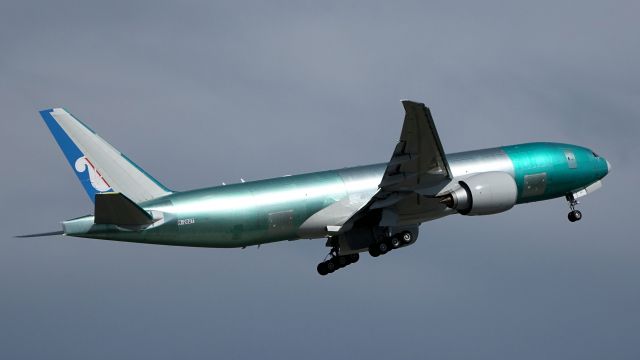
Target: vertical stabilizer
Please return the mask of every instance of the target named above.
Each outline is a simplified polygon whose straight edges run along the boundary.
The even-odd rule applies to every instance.
[[[170,194],[171,192],[89,128],[62,108],[55,108],[41,111],[41,115],[90,198],[94,203],[96,194],[108,192],[120,192],[136,203],[142,202]]]

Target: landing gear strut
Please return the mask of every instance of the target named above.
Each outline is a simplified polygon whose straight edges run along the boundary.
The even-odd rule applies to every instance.
[[[570,222],[574,222],[578,221],[582,219],[582,213],[578,210],[575,209],[575,206],[579,204],[579,203],[574,197],[572,194],[566,195],[566,197],[569,204],[571,210],[568,214],[568,218]]]
[[[325,258],[325,260],[317,265],[317,272],[323,276],[354,263],[359,260],[359,254],[355,253],[346,255],[339,255],[339,248],[333,247],[329,254]]]

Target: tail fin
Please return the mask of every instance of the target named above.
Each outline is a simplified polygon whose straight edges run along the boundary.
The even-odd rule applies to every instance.
[[[171,192],[152,177],[100,137],[92,130],[62,108],[57,108],[40,111],[41,115],[90,198],[94,203],[96,194],[108,192],[119,192],[124,194],[133,201],[138,203],[170,194]]]

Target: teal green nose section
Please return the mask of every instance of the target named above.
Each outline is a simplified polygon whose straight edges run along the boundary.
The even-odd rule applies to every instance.
[[[593,159],[591,159],[591,163],[594,169],[595,176],[599,179],[601,179],[605,177],[611,170],[611,166],[610,162],[606,159],[602,157],[598,156],[594,153],[592,153],[593,155]]]
[[[502,147],[503,151],[508,155],[513,164],[514,170],[514,176],[518,189],[518,203],[524,203],[549,199],[563,196],[582,189],[606,176],[611,168],[610,163],[589,149],[571,144],[551,143],[531,143]]]

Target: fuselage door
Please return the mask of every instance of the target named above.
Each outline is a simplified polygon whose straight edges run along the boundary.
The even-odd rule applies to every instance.
[[[575,156],[573,152],[569,150],[564,150],[565,157],[567,161],[568,167],[571,169],[573,169],[577,168],[577,164]]]
[[[285,211],[280,211],[268,213],[268,220],[269,232],[277,234],[289,232],[293,229],[294,219],[294,210],[287,210]]]

